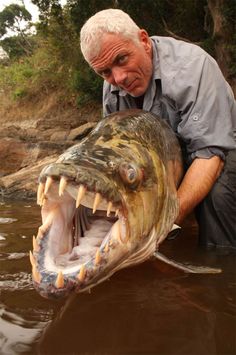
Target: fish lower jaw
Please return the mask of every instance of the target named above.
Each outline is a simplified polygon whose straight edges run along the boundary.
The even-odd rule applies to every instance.
[[[78,244],[63,254],[55,253],[55,249],[58,237],[54,231],[54,225],[57,225],[57,212],[54,213],[54,218],[51,216],[49,224],[49,218],[45,218],[45,224],[40,227],[37,238],[33,238],[33,254],[31,253],[32,274],[34,283],[40,294],[47,298],[64,296],[73,289],[80,290],[91,287],[94,278],[96,279],[95,284],[99,282],[98,276],[107,266],[113,259],[113,254],[116,247],[120,245],[124,246],[129,237],[127,223],[120,210],[114,224],[110,223],[108,218],[106,217],[105,221],[97,216],[104,214],[99,211],[91,215],[91,220],[95,220],[87,231],[83,231],[83,236],[77,237],[79,240]],[[104,222],[108,225],[107,230],[103,231],[97,237],[100,223],[104,229]],[[88,208],[81,206],[75,209],[79,215]],[[88,222],[83,219],[81,224],[85,224]],[[85,218],[80,216],[78,219]],[[75,229],[79,229],[75,225]]]
[[[116,222],[113,228],[115,230],[111,238],[104,241],[94,254],[89,257],[89,260],[82,263],[80,263],[80,258],[75,261],[75,265],[68,266],[64,268],[58,257],[56,263],[52,263],[52,259],[50,258],[49,254],[45,255],[44,267],[40,267],[40,263],[35,262],[35,260],[31,261],[32,265],[32,274],[34,285],[40,294],[46,298],[56,298],[65,296],[73,290],[76,292],[83,292],[93,287],[107,278],[115,272],[108,266],[114,263],[114,254],[116,257],[116,248],[123,245],[117,231],[119,227],[119,222]]]
[[[115,201],[104,196],[99,192],[92,192],[89,187],[82,184],[77,184],[65,176],[59,176],[55,177],[49,176],[41,181],[39,184],[37,196],[37,201],[42,207],[42,214],[43,224],[39,229],[37,237],[33,239],[33,252],[30,257],[32,266],[32,274],[34,283],[37,289],[46,297],[52,295],[63,294],[72,289],[81,289],[86,288],[94,282],[99,282],[99,274],[113,262],[115,248],[120,245],[123,249],[129,238],[129,231],[128,222],[124,215],[124,209],[118,192],[113,192],[113,196],[116,196]]]

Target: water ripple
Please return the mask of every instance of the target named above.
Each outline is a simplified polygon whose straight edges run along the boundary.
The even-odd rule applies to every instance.
[[[17,315],[8,310],[5,306],[0,304],[0,348],[3,354],[17,354],[25,352],[30,350],[31,345],[34,341],[39,335],[46,324],[46,322],[42,322],[28,321],[19,315]]]
[[[18,272],[20,273],[12,274],[6,274],[0,275],[0,287],[1,291],[8,291],[21,290],[25,289],[29,290],[33,289],[31,274],[23,272]]]
[[[7,239],[5,237],[9,234],[5,233],[0,233],[0,241],[5,240]]]
[[[22,252],[15,252],[13,253],[0,253],[0,260],[16,260],[21,259],[27,256],[28,258],[28,253]]]
[[[18,220],[15,218],[8,218],[0,217],[0,224],[9,224],[14,222]]]

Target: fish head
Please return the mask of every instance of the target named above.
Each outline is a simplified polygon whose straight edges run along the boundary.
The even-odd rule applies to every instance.
[[[60,156],[56,162],[44,168],[39,177],[38,202],[42,207],[42,225],[33,241],[33,251],[30,255],[31,259],[33,280],[35,287],[42,296],[55,298],[67,295],[72,291],[81,292],[89,289],[108,278],[118,270],[147,260],[166,236],[173,224],[178,212],[178,203],[176,195],[176,181],[172,167],[178,153],[178,145],[171,135],[172,142],[168,141],[169,128],[160,119],[149,113],[139,110],[128,110],[113,114],[102,120],[87,137]]]

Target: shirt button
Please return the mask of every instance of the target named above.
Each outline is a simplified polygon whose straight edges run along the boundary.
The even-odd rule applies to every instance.
[[[199,119],[199,114],[197,113],[192,115],[192,120],[194,121],[198,121]]]

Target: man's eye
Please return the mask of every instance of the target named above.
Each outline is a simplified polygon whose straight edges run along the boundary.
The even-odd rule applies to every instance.
[[[111,74],[111,70],[109,69],[105,69],[97,72],[100,76],[105,77],[109,77]]]
[[[122,65],[122,64],[126,63],[128,58],[127,55],[122,55],[124,56],[120,56],[118,59],[118,64]]]

